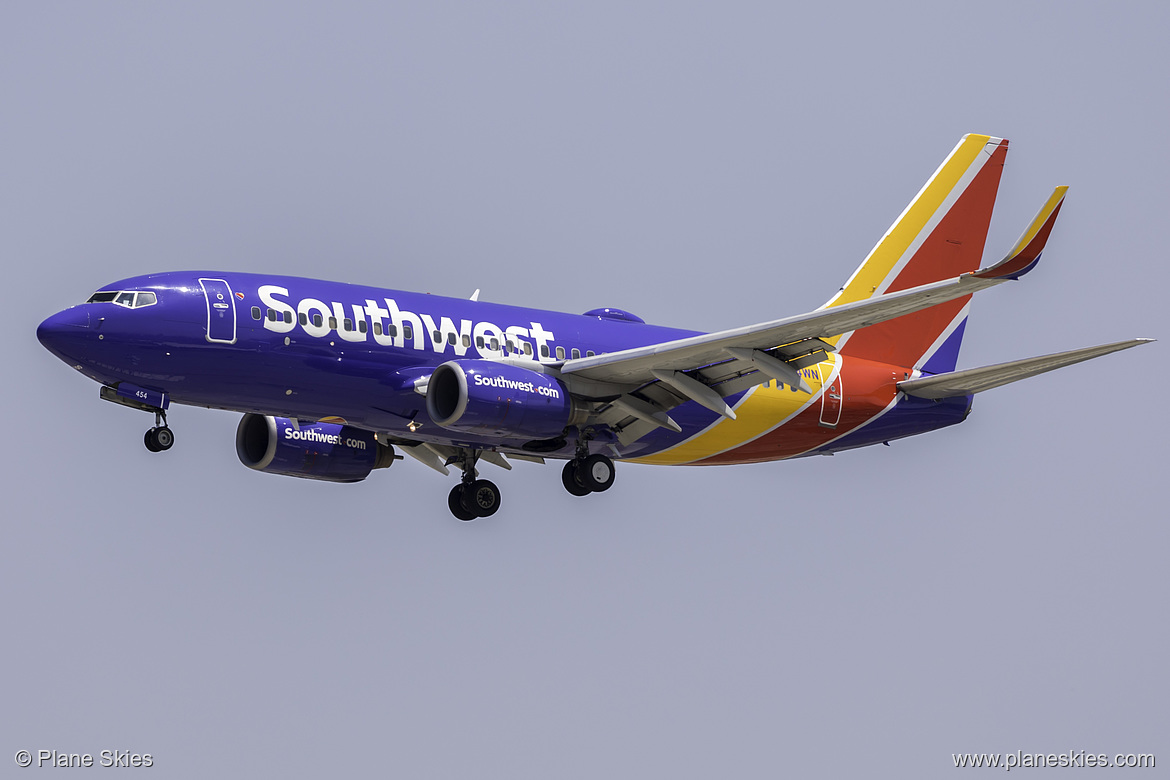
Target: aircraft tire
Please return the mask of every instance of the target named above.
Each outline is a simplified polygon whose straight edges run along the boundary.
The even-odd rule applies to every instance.
[[[461,502],[462,507],[477,517],[488,517],[496,513],[499,509],[501,498],[499,488],[489,480],[477,480],[464,487]]]
[[[565,465],[562,471],[562,483],[566,490],[571,494],[578,497],[589,495],[592,491],[580,484],[577,480],[576,472],[577,466],[577,461],[570,459]]]
[[[174,443],[174,435],[169,427],[165,426],[153,429],[153,440],[159,451],[165,451],[170,449]]]
[[[452,514],[458,519],[462,521],[470,521],[475,519],[476,515],[463,506],[464,485],[461,483],[454,486],[449,494],[448,501],[448,507]]]
[[[615,478],[615,470],[613,462],[609,457],[599,454],[593,454],[579,462],[575,471],[576,480],[584,487],[593,492],[603,492],[611,487]]]
[[[154,440],[154,429],[149,429],[145,432],[143,440],[145,447],[151,452],[158,452],[160,451]]]

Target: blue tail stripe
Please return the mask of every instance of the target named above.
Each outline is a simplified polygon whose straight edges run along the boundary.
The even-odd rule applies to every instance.
[[[923,373],[936,374],[951,372],[956,369],[959,351],[967,322],[966,317],[921,368]]]

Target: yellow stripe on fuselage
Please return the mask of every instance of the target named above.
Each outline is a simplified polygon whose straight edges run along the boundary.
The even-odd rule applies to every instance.
[[[753,440],[778,427],[818,399],[822,388],[822,373],[831,379],[831,371],[837,359],[837,355],[829,355],[829,360],[801,371],[813,391],[811,395],[780,385],[774,381],[753,388],[735,408],[736,420],[721,418],[702,432],[670,449],[644,457],[630,459],[630,462],[660,465],[677,465],[695,462],[732,449]]]

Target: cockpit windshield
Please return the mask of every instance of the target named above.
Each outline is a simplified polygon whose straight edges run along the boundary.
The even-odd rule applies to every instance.
[[[155,292],[143,291],[99,291],[92,294],[86,303],[114,303],[129,308],[138,308],[157,304],[157,298]]]

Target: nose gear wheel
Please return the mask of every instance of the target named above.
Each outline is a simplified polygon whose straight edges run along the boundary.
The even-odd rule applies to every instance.
[[[155,426],[145,432],[144,437],[144,443],[147,449],[152,452],[161,452],[169,450],[174,445],[174,434],[167,424],[165,411],[161,409],[155,409]]]

